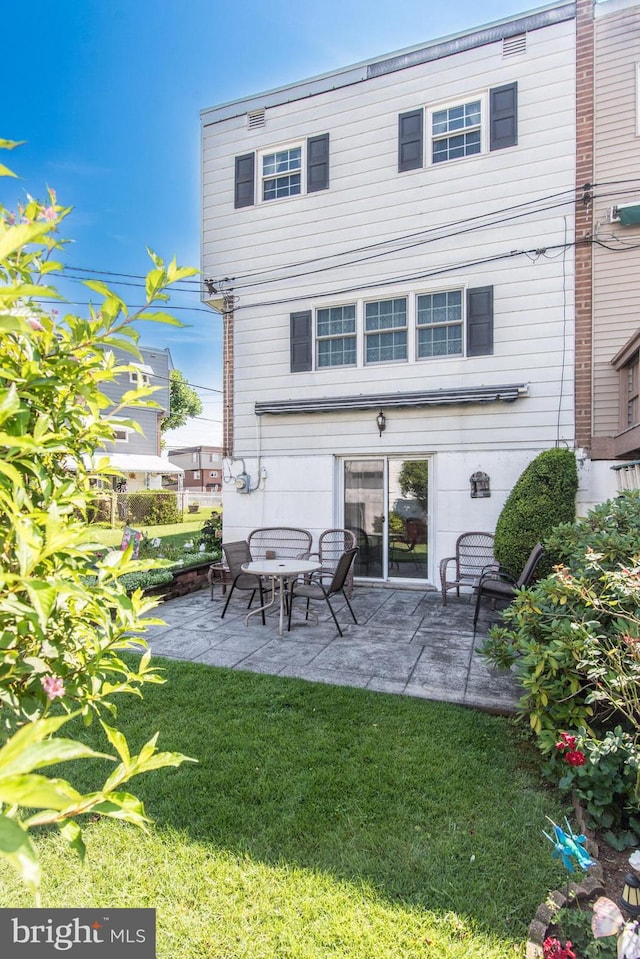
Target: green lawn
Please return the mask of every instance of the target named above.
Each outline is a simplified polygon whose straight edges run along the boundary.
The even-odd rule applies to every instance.
[[[130,784],[156,822],[148,834],[113,822],[91,822],[85,829],[88,857],[82,868],[54,833],[37,840],[47,870],[42,906],[144,906],[157,908],[158,959],[510,959],[522,955],[528,924],[541,900],[563,880],[542,832],[547,814],[559,821],[557,794],[540,786],[535,757],[509,720],[445,704],[167,661],[168,684],[122,702],[120,719],[136,749],[159,728],[159,748],[182,751],[199,762],[149,774]],[[6,869],[0,877],[0,907],[31,904],[18,882]],[[96,763],[80,765],[73,781],[85,790],[97,783]],[[81,733],[88,738],[98,734],[94,727]]]
[[[157,537],[165,539],[175,545],[181,545],[201,531],[205,521],[212,511],[208,510],[197,514],[195,519],[191,518],[181,523],[157,526],[148,526],[142,525],[138,528],[151,538]],[[123,530],[119,528],[112,529],[93,526],[91,532],[94,541],[106,547],[119,547],[122,540]]]

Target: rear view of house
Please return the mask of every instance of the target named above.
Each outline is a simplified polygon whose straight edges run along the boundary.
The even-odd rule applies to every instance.
[[[457,535],[464,530],[492,530],[505,499],[524,467],[542,450],[558,445],[574,446],[574,232],[576,201],[575,78],[575,4],[557,2],[541,9],[202,112],[203,270],[210,291],[209,304],[223,313],[225,362],[224,445],[232,480],[224,488],[225,539],[239,539],[255,526],[288,524],[318,530],[345,525],[356,531],[360,548],[356,575],[371,581],[435,581],[439,558],[450,554]]]

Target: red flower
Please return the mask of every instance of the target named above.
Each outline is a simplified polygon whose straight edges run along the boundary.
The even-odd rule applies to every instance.
[[[573,951],[571,941],[567,941],[564,948],[558,938],[548,937],[543,941],[543,959],[576,959],[576,955]]]
[[[584,753],[578,750],[570,750],[566,752],[564,757],[569,764],[574,767],[581,766],[585,764],[586,758]]]
[[[560,751],[564,752],[564,750],[575,750],[577,741],[576,737],[565,732],[560,733],[560,741],[556,743],[556,748]]]

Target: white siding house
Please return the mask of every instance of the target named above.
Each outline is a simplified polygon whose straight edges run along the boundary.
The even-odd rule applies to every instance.
[[[170,414],[170,371],[173,367],[170,352],[165,348],[139,347],[140,361],[133,360],[130,353],[111,347],[118,365],[132,365],[135,369],[121,374],[112,382],[103,384],[102,390],[117,407],[127,392],[143,385],[154,387],[156,391],[149,398],[159,408],[124,407],[119,413],[120,417],[134,421],[139,425],[141,432],[124,426],[116,428],[116,440],[105,448],[110,464],[122,474],[113,477],[114,488],[131,492],[143,489],[161,488],[163,476],[181,477],[185,470],[161,456],[161,438],[160,425],[163,418]]]
[[[228,458],[224,496],[225,540],[242,538],[255,526],[287,524],[313,530],[346,525],[357,531],[361,548],[356,575],[375,581],[436,581],[439,558],[450,555],[457,536],[466,530],[492,531],[504,501],[524,467],[541,451],[557,445],[574,447],[574,401],[575,5],[556,2],[539,10],[202,112],[202,268],[210,289],[209,305],[222,311],[225,328],[225,453]]]

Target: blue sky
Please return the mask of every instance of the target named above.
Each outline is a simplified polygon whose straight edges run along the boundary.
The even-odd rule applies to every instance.
[[[470,0],[426,4],[423,0],[328,0],[314,8],[287,0],[239,3],[201,0],[31,0],[3,6],[2,96],[0,138],[28,141],[24,146],[3,158],[21,179],[0,179],[0,201],[10,208],[27,193],[43,197],[47,185],[56,189],[59,203],[75,208],[63,234],[72,241],[62,258],[73,276],[101,276],[133,305],[141,303],[138,277],[150,268],[147,245],[168,260],[175,255],[181,265],[199,266],[200,222],[200,110],[539,7],[524,0],[486,0],[480,5]],[[172,296],[171,305],[188,328],[144,327],[142,344],[171,348],[174,364],[196,388],[203,402],[202,417],[168,436],[170,445],[220,443],[221,320],[200,303],[197,283]],[[71,301],[86,302],[89,291],[74,279],[60,288]]]

